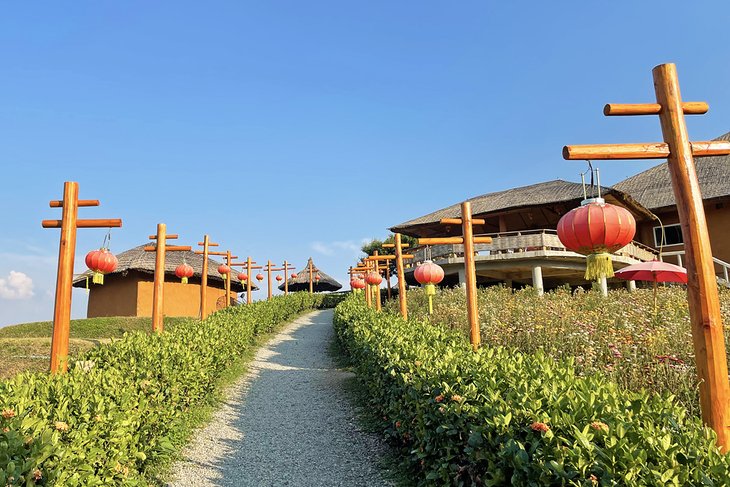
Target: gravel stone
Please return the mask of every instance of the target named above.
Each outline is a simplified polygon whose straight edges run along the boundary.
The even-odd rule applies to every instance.
[[[386,447],[378,438],[363,431],[358,427],[355,414],[343,388],[345,381],[352,377],[351,373],[337,369],[327,351],[333,336],[332,309],[310,313],[294,321],[257,352],[248,374],[230,388],[225,402],[183,452],[183,460],[174,465],[169,486],[391,486],[378,464],[380,455]]]

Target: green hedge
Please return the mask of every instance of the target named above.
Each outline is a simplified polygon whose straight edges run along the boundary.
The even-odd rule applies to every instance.
[[[79,357],[67,375],[23,374],[0,384],[0,485],[147,485],[146,470],[170,459],[183,440],[179,430],[190,407],[208,402],[222,375],[251,343],[254,336],[266,332],[303,311],[331,304],[332,297],[297,293],[217,312],[203,321],[191,320],[177,325],[173,332],[155,335],[140,332],[129,334],[109,345],[101,346]]]
[[[403,455],[421,485],[678,485],[730,486],[730,456],[720,454],[716,448],[714,433],[673,403],[672,396],[626,392],[600,376],[577,377],[571,362],[557,362],[539,353],[528,355],[504,348],[484,348],[474,354],[466,340],[456,331],[414,320],[406,322],[396,315],[373,312],[357,299],[350,299],[336,307],[335,326],[338,338],[351,359],[369,397],[374,412],[383,419],[383,429],[402,449]]]

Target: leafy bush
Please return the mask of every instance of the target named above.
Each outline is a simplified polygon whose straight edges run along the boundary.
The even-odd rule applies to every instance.
[[[498,346],[485,346],[475,353],[460,332],[418,320],[405,321],[395,315],[369,310],[357,297],[340,304],[335,311],[335,329],[342,346],[350,356],[375,411],[383,420],[383,430],[398,444],[421,485],[683,485],[730,485],[730,456],[718,453],[713,432],[675,403],[671,395],[626,391],[601,375],[576,376],[572,359],[556,360],[539,351],[529,354]]]
[[[297,293],[217,312],[203,321],[191,320],[177,324],[173,331],[157,335],[138,332],[126,335],[119,341],[91,350],[72,363],[68,374],[57,376],[45,374],[23,374],[0,384],[0,485],[98,485],[107,484],[148,485],[144,475],[148,468],[170,458],[182,441],[178,429],[191,407],[203,403],[213,394],[221,376],[249,345],[255,335],[272,331],[276,326],[303,311],[322,306],[325,300],[324,296]]]

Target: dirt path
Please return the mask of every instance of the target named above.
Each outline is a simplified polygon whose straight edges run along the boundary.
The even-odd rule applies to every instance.
[[[183,453],[184,460],[174,465],[172,486],[389,486],[377,464],[378,454],[383,448],[379,440],[361,431],[357,425],[354,412],[345,395],[344,386],[351,374],[336,368],[328,352],[332,336],[332,310],[312,313],[296,320],[258,352],[248,375],[230,389],[229,399]]]

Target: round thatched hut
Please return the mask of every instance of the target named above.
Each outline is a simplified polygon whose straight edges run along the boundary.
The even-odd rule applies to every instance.
[[[342,285],[333,278],[322,271],[315,266],[311,257],[310,257],[305,267],[296,273],[297,277],[293,279],[290,278],[287,283],[289,291],[293,292],[310,290],[310,276],[311,278],[311,284],[313,292],[317,292],[336,291],[342,288]],[[285,287],[283,283],[277,288],[283,291]],[[318,274],[320,279],[315,279]]]

